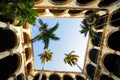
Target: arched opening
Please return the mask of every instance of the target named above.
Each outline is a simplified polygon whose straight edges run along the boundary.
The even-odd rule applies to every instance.
[[[77,75],[75,76],[76,80],[86,80],[81,76]]]
[[[50,74],[49,80],[60,80],[60,77],[56,74],[52,74],[51,76]]]
[[[80,10],[70,10],[67,12],[71,15],[74,15],[80,13],[82,11]]]
[[[107,54],[109,55],[105,56],[104,61],[104,65],[108,71],[112,73],[118,77],[120,78],[120,56],[119,55],[111,54]]]
[[[97,5],[100,7],[107,7],[111,5],[112,4],[118,0],[101,0],[99,4]]]
[[[47,12],[46,11],[45,9],[37,9],[37,10],[39,14],[43,14]]]
[[[9,29],[6,29],[0,28],[0,52],[2,52],[6,50],[10,50],[10,49],[14,48],[17,43],[17,37],[13,31]]]
[[[115,80],[110,77],[106,75],[102,75],[100,78],[100,80]]]
[[[87,73],[90,77],[92,80],[93,80],[96,68],[92,65],[90,64],[88,64],[87,67]]]
[[[27,66],[27,73],[29,74],[31,72],[32,68],[32,63],[28,63]]]
[[[82,5],[83,4],[88,4],[96,0],[76,0],[78,4]]]
[[[114,50],[120,51],[120,31],[117,31],[113,33],[108,37],[107,45],[108,43],[108,47],[109,47]]]
[[[20,62],[18,55],[14,54],[15,55],[11,55],[4,58],[0,60],[0,80],[7,80],[7,79],[9,76],[10,75],[14,73],[17,69],[19,66],[19,62],[20,64],[19,60]]]
[[[99,50],[95,49],[91,49],[89,53],[90,60],[94,62],[95,63],[97,63],[98,56],[99,52]]]
[[[85,12],[85,15],[89,15],[95,13],[95,11],[91,10],[89,10]]]
[[[30,59],[31,55],[31,49],[29,48],[25,48],[25,50],[26,60]]]
[[[120,9],[117,10],[112,13],[110,22],[112,26],[117,27],[119,27],[120,25],[120,21],[119,17],[120,13]]]
[[[92,38],[92,43],[94,46],[98,46],[99,48],[101,41],[102,32],[99,32],[97,35],[99,36],[95,38]]]
[[[39,74],[38,74],[34,76],[33,80],[38,80],[39,78]]]
[[[38,80],[40,75],[41,74],[39,74],[35,75],[36,76],[32,79],[34,80]],[[46,75],[43,74],[42,79],[42,80],[46,80]]]
[[[63,78],[63,80],[73,80],[73,78],[72,77],[68,75],[64,75]]]
[[[27,44],[29,43],[30,39],[28,34],[24,32],[23,33],[24,39],[24,43]]]
[[[60,14],[64,13],[65,10],[61,10],[49,9],[50,12],[55,15],[62,15]]]
[[[24,74],[22,73],[17,76],[17,80],[24,80],[25,78]]]
[[[52,2],[57,3],[63,3],[69,0],[51,0]]]
[[[48,0],[49,2],[55,5],[64,5],[71,1],[72,0]]]

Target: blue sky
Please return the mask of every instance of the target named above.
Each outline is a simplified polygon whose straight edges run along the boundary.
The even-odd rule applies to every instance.
[[[46,63],[45,68],[46,70],[50,70],[65,71],[73,71],[77,72],[81,71],[76,67],[78,66],[74,66],[72,67],[67,64],[65,64],[63,60],[65,56],[64,53],[68,53],[73,50],[76,52],[73,54],[76,54],[80,56],[78,63],[81,67],[82,69],[84,64],[84,60],[86,49],[87,41],[88,39],[84,37],[84,35],[79,32],[81,29],[80,25],[82,20],[82,18],[40,18],[44,21],[43,22],[48,24],[48,28],[50,28],[54,26],[58,21],[59,25],[58,29],[53,33],[57,34],[55,35],[61,38],[60,39],[59,41],[54,41],[50,40],[49,48],[47,49],[50,49],[53,53],[53,57],[52,61]],[[40,59],[38,55],[39,54],[44,52],[44,45],[41,40],[40,42],[39,40],[39,43],[38,41],[33,44],[34,52],[34,58],[35,68],[37,69],[41,69],[42,67],[42,65]],[[35,37],[38,34],[40,33],[37,27],[35,26],[33,26],[32,34],[34,34],[31,36]],[[38,26],[40,26],[37,21],[36,24]]]

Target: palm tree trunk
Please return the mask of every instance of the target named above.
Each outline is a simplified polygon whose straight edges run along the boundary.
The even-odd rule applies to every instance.
[[[42,80],[42,78],[44,71],[44,65],[46,64],[43,64],[41,72],[38,80]]]
[[[76,62],[77,67],[82,71],[82,73],[90,80],[92,80],[83,70]]]

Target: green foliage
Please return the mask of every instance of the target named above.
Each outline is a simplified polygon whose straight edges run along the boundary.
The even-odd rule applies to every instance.
[[[39,27],[40,34],[39,34],[31,40],[33,42],[42,40],[44,44],[44,49],[47,49],[49,45],[50,39],[52,40],[56,40],[54,41],[61,39],[54,34],[54,33],[58,28],[59,24],[57,22],[56,25],[49,29],[47,27],[49,26],[45,23],[42,23],[44,22],[40,19],[38,20],[41,26],[42,27]]]
[[[34,0],[1,0],[0,3],[0,16],[4,16],[5,19],[13,19],[14,20],[15,19],[19,21],[17,25],[19,26],[22,25],[27,22],[31,24],[35,24],[36,16],[37,18],[38,13],[34,8],[33,10],[34,4]]]
[[[39,54],[38,56],[40,56],[41,62],[42,64],[46,64],[45,63],[52,60],[52,52],[49,50],[45,50],[43,54]]]
[[[69,53],[64,55],[67,57],[64,58],[64,62],[70,65],[71,66],[76,65],[76,64],[78,61],[79,56],[74,54],[72,54],[76,51],[72,51]]]
[[[99,15],[95,14],[92,14],[87,17],[82,21],[82,25],[81,26],[82,30],[80,30],[80,34],[81,33],[85,35],[86,38],[86,36],[89,32],[89,35],[93,38],[98,38],[99,36],[99,34],[93,30],[93,26],[98,22]]]

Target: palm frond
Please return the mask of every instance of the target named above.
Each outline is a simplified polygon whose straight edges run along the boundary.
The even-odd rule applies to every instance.
[[[58,37],[54,35],[56,34],[49,34],[50,39],[55,40],[55,41],[61,39]]]
[[[48,33],[52,33],[57,30],[59,25],[58,22],[57,22],[55,26],[49,29],[48,28]]]
[[[31,42],[34,42],[38,40],[39,42],[42,38],[42,33],[36,36],[32,39],[31,38]]]
[[[43,54],[39,54],[38,56],[40,57],[42,65],[43,63],[44,65],[44,63],[52,60],[52,52],[49,50],[46,51],[46,49]]]
[[[43,42],[45,45],[44,44],[44,49],[47,49],[49,45],[49,39],[46,35],[45,37],[44,35]]]
[[[79,57],[78,55],[72,54],[76,51],[71,51],[70,53],[66,54],[67,53],[63,54],[67,57],[64,58],[64,62],[69,64],[71,66],[76,65],[77,62]]]
[[[44,24],[43,22],[40,18],[38,21],[42,27]]]

